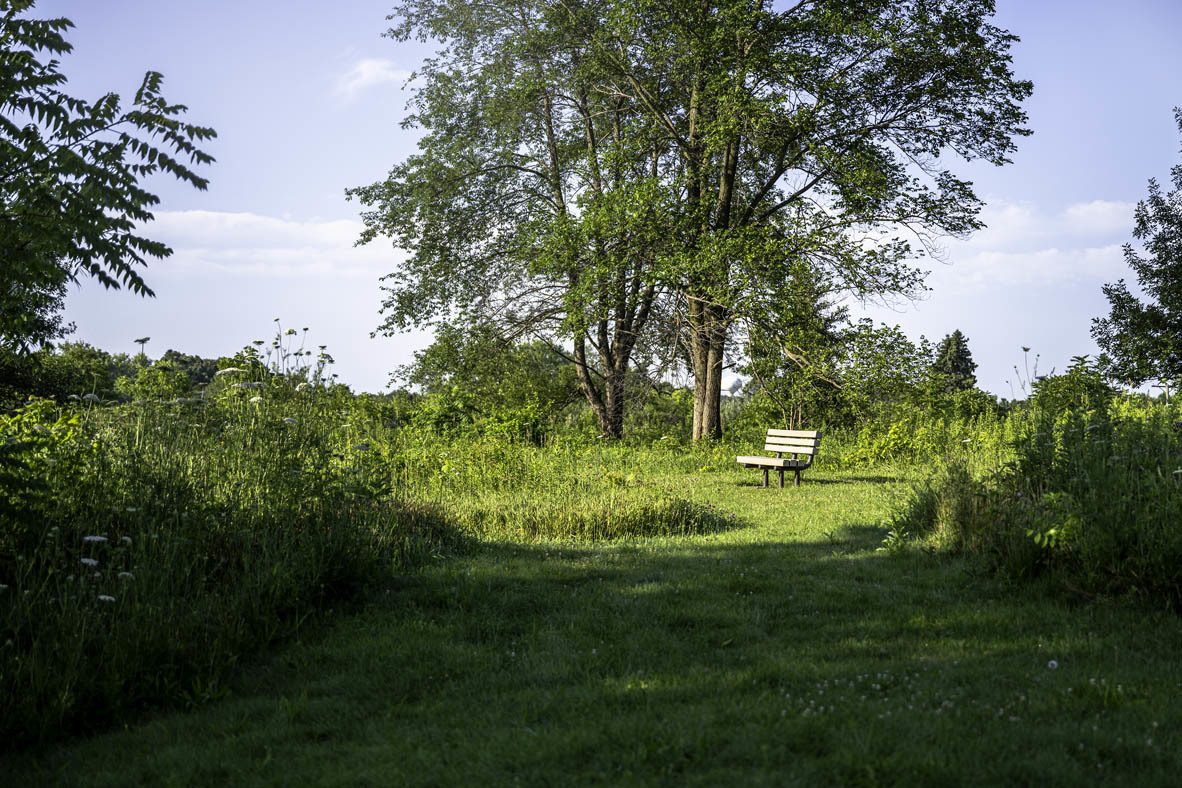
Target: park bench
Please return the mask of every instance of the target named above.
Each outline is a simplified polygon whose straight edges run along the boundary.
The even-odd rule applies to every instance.
[[[819,449],[820,435],[819,431],[768,429],[764,447],[764,451],[776,453],[777,457],[755,456],[738,456],[737,461],[745,467],[762,469],[763,473],[762,487],[769,487],[769,470],[778,470],[779,486],[784,488],[784,471],[789,470],[795,472],[795,486],[799,486],[803,469],[810,467]],[[791,453],[791,458],[783,456]]]

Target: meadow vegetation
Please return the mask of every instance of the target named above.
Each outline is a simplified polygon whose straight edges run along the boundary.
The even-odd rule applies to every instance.
[[[756,477],[734,466],[734,456],[756,444],[779,408],[758,393],[728,399],[729,442],[690,442],[689,398],[684,390],[656,391],[630,416],[631,438],[605,441],[582,404],[523,410],[518,402],[460,395],[454,384],[418,394],[356,395],[331,381],[323,351],[317,364],[282,349],[281,333],[268,359],[254,346],[223,360],[208,384],[170,399],[74,397],[31,399],[4,418],[4,528],[0,548],[0,603],[6,632],[0,666],[5,741],[35,751],[71,732],[127,721],[148,708],[194,709],[227,698],[265,645],[297,642],[329,621],[326,611],[363,610],[406,592],[407,579],[457,571],[452,565],[497,572],[554,555],[572,558],[561,574],[571,582],[585,567],[642,549],[630,572],[665,552],[698,554],[720,543],[778,545],[826,560],[826,544],[873,566],[876,586],[891,596],[924,555],[963,555],[963,569],[941,564],[936,574],[970,573],[959,603],[996,602],[999,587],[981,579],[1024,580],[1050,606],[1128,597],[1134,609],[1177,610],[1182,484],[1177,406],[1113,391],[1083,358],[1067,374],[1038,380],[1028,402],[1017,405],[912,385],[907,399],[881,403],[882,418],[826,428],[818,463],[806,476],[801,509],[785,493],[752,490]],[[531,628],[533,603],[513,591],[517,612],[510,628]],[[140,382],[169,377],[169,364],[141,362]],[[785,602],[775,582],[747,590],[778,606]],[[773,571],[771,550],[752,566],[755,573]],[[675,572],[688,584],[701,555]],[[844,593],[833,582],[817,594]]]

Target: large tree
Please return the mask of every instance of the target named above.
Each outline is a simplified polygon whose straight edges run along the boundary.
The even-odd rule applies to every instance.
[[[911,295],[922,287],[923,273],[910,261],[933,236],[976,230],[979,203],[970,186],[939,164],[944,153],[1004,163],[1026,118],[1019,106],[1032,87],[1012,77],[1008,50],[1015,37],[989,24],[991,0],[804,0],[778,9],[758,0],[539,0],[471,5],[453,0],[408,0],[396,9],[395,38],[433,37],[447,42],[441,55],[426,64],[411,123],[427,129],[421,149],[382,183],[353,192],[371,206],[364,241],[384,233],[412,252],[410,262],[392,274],[387,326],[396,328],[461,311],[512,316],[520,326],[551,318],[564,328],[596,412],[594,372],[616,382],[656,313],[680,304],[686,355],[695,379],[694,438],[720,435],[721,378],[731,330],[736,321],[783,322],[775,294],[790,290],[803,264],[823,272],[829,292],[867,296]],[[581,349],[588,344],[600,352],[594,370]]]
[[[1124,245],[1125,260],[1137,276],[1138,283],[1148,302],[1143,302],[1130,292],[1123,279],[1102,287],[1110,305],[1108,317],[1093,319],[1092,335],[1105,354],[1106,370],[1112,377],[1132,385],[1139,385],[1150,380],[1182,380],[1182,165],[1176,165],[1170,170],[1174,190],[1164,194],[1155,178],[1148,181],[1148,199],[1139,202],[1134,213],[1135,225],[1132,236],[1144,245],[1145,257],[1131,244]],[[1175,119],[1182,133],[1182,108],[1175,108]]]
[[[62,34],[73,25],[68,19],[29,19],[34,0],[0,0],[0,299],[0,346],[20,350],[60,334],[61,326],[53,321],[66,282],[90,275],[110,288],[126,287],[142,295],[153,295],[138,270],[150,258],[164,258],[172,252],[166,245],[141,236],[139,227],[153,218],[149,209],[159,201],[140,184],[156,173],[170,174],[202,190],[208,183],[190,168],[214,161],[195,144],[214,137],[213,130],[180,121],[186,107],[167,103],[160,93],[161,74],[147,72],[129,110],[122,109],[119,96],[110,92],[92,103],[63,93],[66,78],[55,58],[72,50]]]
[[[687,297],[688,336],[695,379],[695,437],[718,436],[721,381],[728,330],[738,318],[767,319],[776,302],[765,295],[789,289],[801,260],[825,272],[831,291],[866,296],[911,295],[921,288],[923,273],[909,261],[937,235],[962,235],[976,229],[979,204],[969,183],[956,177],[941,163],[947,154],[1005,164],[1015,136],[1027,134],[1019,103],[1030,94],[1031,84],[1013,78],[1008,48],[1017,38],[987,22],[994,9],[991,0],[804,0],[776,8],[758,0],[679,2],[638,0],[616,4],[605,46],[616,71],[607,91],[656,121],[676,159],[667,186],[676,199],[676,242],[682,254],[668,281]]]
[[[662,155],[654,122],[633,106],[599,89],[608,80],[595,41],[607,5],[529,1],[471,4],[462,0],[407,0],[396,9],[391,38],[431,37],[446,42],[440,54],[423,65],[407,125],[424,130],[418,152],[393,168],[384,181],[348,192],[367,206],[362,243],[384,234],[411,254],[386,280],[383,331],[389,334],[415,325],[496,334],[506,340],[541,339],[574,363],[581,387],[605,434],[617,438],[622,432],[626,384],[634,358],[651,354],[649,323],[663,312],[656,268],[668,242]]]

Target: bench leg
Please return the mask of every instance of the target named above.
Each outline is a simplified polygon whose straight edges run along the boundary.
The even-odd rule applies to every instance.
[[[769,482],[768,469],[764,468],[762,471],[762,482],[761,487],[765,488],[769,486]]]
[[[801,483],[801,474],[800,470],[795,470],[795,477],[794,486],[799,487]]]
[[[779,482],[779,487],[782,488],[784,487],[784,470],[780,468],[778,472]]]

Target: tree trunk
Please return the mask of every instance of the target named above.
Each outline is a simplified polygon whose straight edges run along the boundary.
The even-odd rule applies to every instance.
[[[703,438],[718,439],[722,437],[721,408],[722,374],[726,327],[724,311],[721,307],[690,298],[689,320],[691,328],[691,355],[694,377],[694,408],[692,437],[695,441]]]
[[[605,401],[604,417],[601,423],[601,427],[605,436],[611,439],[618,439],[622,437],[623,429],[625,389],[625,374],[612,371],[604,383]]]

